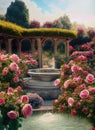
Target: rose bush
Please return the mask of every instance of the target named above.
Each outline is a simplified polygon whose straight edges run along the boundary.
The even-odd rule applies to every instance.
[[[88,58],[84,55],[88,54],[89,53],[86,53],[74,52],[73,57],[74,55],[73,60],[69,61],[69,63],[68,64],[64,64],[61,68],[60,77],[60,79],[58,79],[54,82],[55,84],[55,86],[59,86],[62,91],[62,94],[54,101],[53,102],[53,110],[59,112],[67,112],[72,113],[70,114],[74,116],[77,115],[83,117],[85,117],[91,121],[94,127],[92,128],[95,129],[95,70],[90,67],[92,66],[88,64]],[[90,56],[93,58],[91,54]],[[83,55],[81,54],[85,54]],[[76,55],[78,56],[75,56]]]
[[[28,65],[27,59],[20,59],[16,54],[12,54],[12,55],[0,53],[0,130],[18,130],[18,129],[21,125],[21,121],[25,116],[25,118],[31,115],[32,113],[32,107],[29,103],[29,99],[27,95],[23,95],[23,91],[22,89],[23,83],[22,85],[22,80],[28,69],[27,68],[27,63]],[[29,63],[30,65],[30,62]]]

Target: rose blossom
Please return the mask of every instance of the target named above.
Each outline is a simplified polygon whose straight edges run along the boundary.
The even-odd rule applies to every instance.
[[[14,62],[12,62],[9,66],[10,70],[13,71],[17,71],[19,69],[18,65]]]
[[[83,99],[88,98],[89,94],[89,91],[85,89],[81,91],[79,96]]]
[[[60,79],[56,79],[54,82],[54,85],[57,86],[60,84]]]
[[[95,93],[95,87],[91,88],[88,90],[92,93]]]
[[[68,88],[69,84],[70,86],[71,80],[66,80],[64,83],[64,88]]]
[[[9,95],[13,93],[13,88],[9,87],[7,91],[8,96]]]
[[[71,110],[71,115],[74,116],[75,116],[77,112],[75,111],[77,110]]]
[[[7,69],[3,69],[2,71],[2,75],[7,75],[8,71]]]
[[[80,108],[81,107],[81,103],[79,101],[76,105],[77,108]]]
[[[7,116],[11,119],[16,119],[19,115],[19,113],[15,111],[11,110],[13,111],[9,111],[7,114]]]
[[[71,68],[72,73],[73,72],[76,72],[82,70],[82,68],[76,65],[73,65]]]
[[[84,84],[82,84],[77,88],[81,89],[85,89],[86,87],[86,85]]]
[[[93,127],[92,130],[95,130],[95,127]]]
[[[87,108],[83,108],[82,111],[83,113],[87,114]]]
[[[29,101],[29,99],[27,95],[23,95],[21,98],[22,102],[28,103]]]
[[[14,77],[13,80],[15,83],[19,82],[19,78],[18,77]]]
[[[94,76],[95,75],[89,74],[86,76],[85,82],[91,84],[93,83],[95,79]]]
[[[0,105],[3,105],[5,102],[6,101],[2,98],[0,98]]]
[[[0,56],[0,61],[6,61],[7,59],[7,55],[3,54],[1,55]]]
[[[20,59],[19,58],[16,54],[12,54],[10,57],[11,60],[17,63],[19,63]]]
[[[74,100],[71,96],[70,98],[69,96],[68,101],[69,106],[73,106],[74,102]]]
[[[83,82],[82,81],[82,78],[80,76],[73,79],[79,83]]]
[[[25,118],[29,116],[31,116],[32,112],[32,106],[29,104],[25,104],[22,109],[22,113]]]
[[[67,106],[64,105],[60,106],[60,110],[64,110],[66,107]]]

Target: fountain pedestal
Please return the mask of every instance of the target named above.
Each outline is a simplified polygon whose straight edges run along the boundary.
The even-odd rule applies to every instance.
[[[24,81],[25,81],[25,85],[24,88],[26,92],[30,92],[39,94],[44,100],[49,100],[56,99],[61,92],[59,88],[60,87],[55,87],[54,85],[54,81],[48,81],[50,82],[47,81],[35,80],[30,77],[29,78],[25,78]]]

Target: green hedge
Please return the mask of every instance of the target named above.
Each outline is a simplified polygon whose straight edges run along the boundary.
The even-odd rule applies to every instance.
[[[41,28],[29,29],[23,28],[15,24],[1,20],[0,21],[0,33],[4,33],[9,35],[18,36],[48,36],[57,37],[58,36],[65,37],[69,38],[68,37],[72,38],[76,38],[77,34],[77,32],[75,31],[63,29],[53,28]]]

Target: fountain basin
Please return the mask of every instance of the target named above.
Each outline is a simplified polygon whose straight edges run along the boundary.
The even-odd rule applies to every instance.
[[[59,87],[57,85],[55,88],[54,83],[54,81],[48,81],[50,82],[38,80],[34,80],[30,77],[28,78],[24,78],[25,86],[24,84],[24,89],[26,92],[35,93],[39,94],[44,100],[50,100],[58,98],[59,94],[61,94],[61,91]]]
[[[28,71],[28,75],[32,77],[32,79],[36,80],[47,81],[52,81],[58,78],[59,78],[60,74],[60,70],[59,69],[45,68],[40,68],[38,69],[31,69]]]

